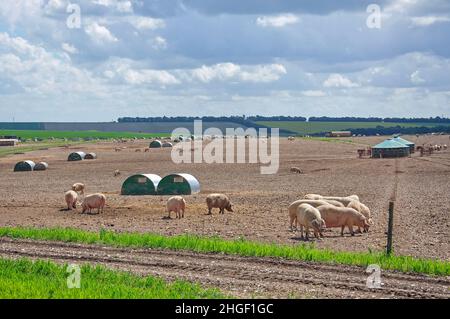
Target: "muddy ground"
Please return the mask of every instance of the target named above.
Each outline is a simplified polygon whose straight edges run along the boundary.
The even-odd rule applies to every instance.
[[[282,138],[280,145],[281,164],[276,175],[261,175],[259,164],[174,164],[171,159],[171,149],[153,149],[149,152],[135,152],[136,148],[144,149],[148,142],[119,143],[105,142],[74,147],[43,150],[0,159],[0,226],[30,226],[37,227],[68,226],[91,230],[108,229],[118,231],[152,232],[168,235],[191,233],[206,235],[216,235],[226,238],[244,237],[251,240],[295,245],[302,242],[295,233],[288,230],[287,205],[308,193],[343,195],[357,194],[372,211],[374,224],[369,233],[340,237],[338,229],[326,231],[324,241],[312,240],[317,247],[348,251],[383,250],[386,242],[387,210],[390,198],[395,197],[394,248],[396,254],[436,258],[450,260],[449,216],[450,204],[450,150],[438,152],[428,157],[420,157],[415,153],[411,158],[391,159],[357,159],[356,149],[382,141],[384,137],[343,138],[352,143],[339,141],[332,142],[298,139],[291,141]],[[153,173],[163,176],[174,172],[188,173],[197,177],[201,184],[201,193],[186,197],[187,211],[184,220],[164,219],[167,196],[120,196],[121,185],[127,176],[137,173]],[[107,195],[107,208],[102,215],[81,215],[79,211],[65,212],[64,193],[75,181],[87,184],[87,193],[102,192]],[[235,212],[218,215],[206,216],[205,196],[212,192],[220,192],[229,195],[235,205]],[[15,162],[26,159],[49,162],[49,171],[13,173]],[[67,154],[76,150],[98,153],[98,160],[78,162],[67,162]],[[449,135],[433,136],[405,137],[417,143],[450,144]],[[294,174],[288,170],[293,166],[301,168],[305,174]],[[122,176],[112,177],[116,168],[122,172]],[[115,147],[127,147],[120,152],[115,152]]]
[[[0,257],[16,259],[17,258],[45,259],[60,263],[69,263],[102,265],[110,268],[128,271],[142,275],[154,275],[170,280],[182,279],[203,284],[201,286],[219,288],[227,295],[239,298],[392,298],[435,298],[446,299],[450,298],[450,279],[445,277],[434,277],[417,274],[407,274],[382,270],[380,274],[381,284],[379,288],[368,287],[367,283],[368,275],[363,267],[324,264],[268,258],[244,257],[215,254],[204,254],[192,252],[151,249],[124,249],[100,246],[26,240],[13,240],[6,238],[0,238]]]

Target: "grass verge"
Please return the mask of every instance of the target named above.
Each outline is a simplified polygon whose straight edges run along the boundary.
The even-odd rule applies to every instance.
[[[110,270],[104,267],[86,265],[80,266],[80,288],[68,289],[67,279],[74,272],[67,272],[67,265],[60,265],[47,261],[33,261],[26,259],[14,260],[0,259],[0,299],[7,299],[114,299],[216,299],[225,297],[218,289],[203,289],[199,285],[183,281],[177,281],[170,283],[152,276],[141,277],[127,272]]]
[[[412,272],[444,276],[450,275],[450,263],[446,261],[392,255],[387,257],[384,253],[374,252],[359,253],[355,252],[340,252],[315,248],[311,245],[301,244],[293,246],[261,243],[249,241],[244,239],[232,240],[226,240],[216,237],[203,237],[195,235],[181,235],[169,237],[155,234],[127,233],[119,233],[103,230],[99,232],[93,232],[70,228],[42,228],[0,227],[0,237],[21,238],[82,243],[89,244],[98,244],[121,247],[159,248],[177,250],[187,250],[199,252],[209,252],[231,254],[243,256],[268,257],[284,258],[286,259],[361,266],[366,266],[372,264],[377,264],[383,269],[388,269],[406,272]]]

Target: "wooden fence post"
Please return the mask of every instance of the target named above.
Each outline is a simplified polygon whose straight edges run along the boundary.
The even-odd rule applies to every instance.
[[[391,254],[392,250],[392,246],[393,226],[393,218],[394,206],[394,202],[392,201],[389,202],[388,222],[387,242],[386,250],[386,254],[389,255]]]

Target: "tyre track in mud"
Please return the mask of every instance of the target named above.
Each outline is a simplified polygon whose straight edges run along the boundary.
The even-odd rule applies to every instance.
[[[291,297],[362,298],[450,298],[450,277],[434,277],[416,274],[408,274],[390,271],[382,271],[381,278],[383,285],[381,289],[370,289],[366,287],[367,275],[364,268],[350,266],[286,260],[273,258],[243,257],[232,255],[169,250],[117,248],[92,245],[0,238],[0,256],[7,258],[20,258],[43,259],[66,263],[83,263],[98,264],[117,269],[129,271],[144,275],[156,275],[169,280],[182,279],[197,282],[206,286],[217,287],[229,294],[238,297],[265,297],[284,298]]]

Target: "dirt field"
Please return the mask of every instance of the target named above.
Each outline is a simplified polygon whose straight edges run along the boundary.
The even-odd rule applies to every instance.
[[[364,268],[339,265],[333,265],[265,258],[230,256],[219,254],[203,254],[191,252],[150,249],[122,249],[92,245],[84,245],[26,240],[13,240],[6,238],[0,238],[0,257],[13,258],[49,259],[61,263],[81,263],[100,264],[108,267],[132,272],[143,275],[153,275],[162,277],[168,280],[182,279],[200,283],[204,286],[220,288],[224,293],[237,298],[379,298],[435,298],[446,299],[450,298],[450,279],[444,277],[434,278],[429,276],[414,274],[405,274],[383,270],[381,274],[382,289],[371,289],[366,287],[367,275]]]
[[[109,143],[94,144],[68,149],[60,148],[34,152],[0,159],[0,226],[31,226],[36,227],[67,226],[93,230],[104,228],[119,231],[153,232],[169,235],[184,233],[193,233],[205,235],[218,235],[225,238],[235,238],[242,236],[252,240],[296,245],[301,242],[297,235],[288,230],[287,206],[293,201],[308,193],[343,195],[358,194],[372,211],[374,224],[369,233],[340,237],[338,229],[326,231],[324,240],[314,242],[317,247],[349,251],[383,250],[386,242],[385,238],[387,209],[390,197],[395,197],[394,249],[396,254],[436,258],[450,260],[449,216],[450,204],[450,150],[438,152],[428,157],[420,157],[416,153],[412,158],[390,159],[357,159],[356,150],[364,145],[373,145],[385,137],[362,137],[351,139],[354,143],[325,142],[310,140],[281,141],[280,150],[281,158],[280,169],[277,175],[260,175],[259,164],[174,164],[171,160],[170,149],[153,149],[148,153],[134,151],[135,147],[145,148],[143,142],[126,144],[127,148],[121,152],[114,152],[115,147],[125,145]],[[121,184],[129,175],[137,173],[153,173],[163,176],[175,172],[189,173],[197,177],[202,187],[202,193],[185,197],[188,204],[185,218],[181,220],[163,219],[166,197],[162,196],[133,197],[120,195]],[[65,212],[64,193],[75,181],[87,184],[87,192],[104,192],[107,196],[107,207],[103,215],[82,215],[78,212]],[[215,210],[212,216],[206,216],[205,196],[213,191],[227,193],[235,204],[235,212],[219,216]],[[26,159],[49,162],[49,171],[16,173],[12,172],[15,162]],[[67,155],[76,149],[96,152],[99,158],[93,161],[67,162]],[[450,144],[449,135],[437,136],[405,137],[417,143]],[[306,174],[295,174],[288,172],[291,166],[300,167]],[[121,177],[113,177],[113,173],[118,168],[122,173]]]

